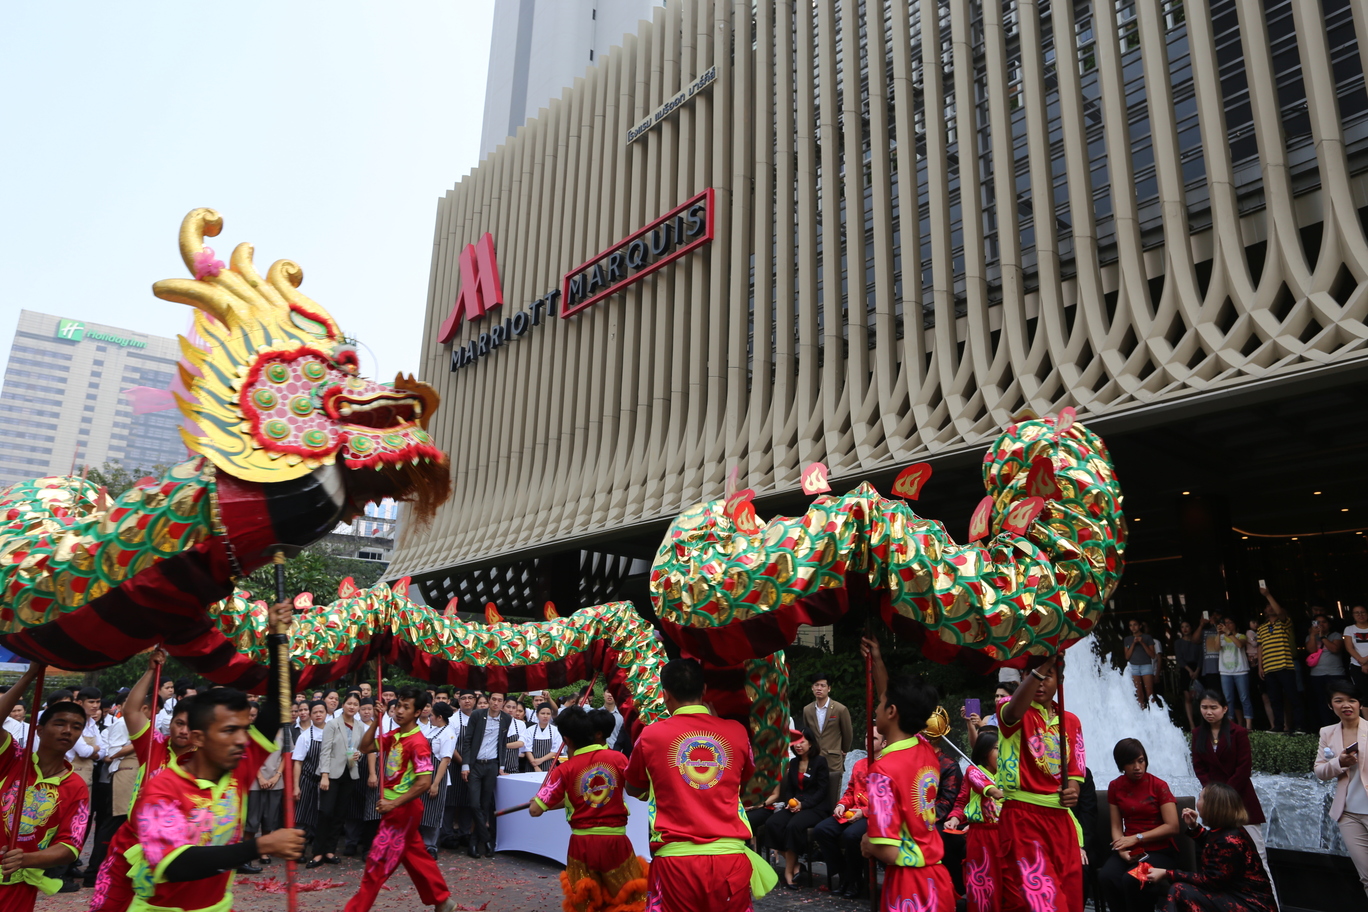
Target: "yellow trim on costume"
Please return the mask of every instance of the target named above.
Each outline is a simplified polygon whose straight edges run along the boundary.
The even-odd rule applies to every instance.
[[[1080,848],[1084,844],[1082,827],[1072,809],[1063,808],[1057,792],[1046,795],[1031,792],[1019,791],[1005,796],[1004,801],[1013,800],[1040,807],[1068,812],[1074,825]]]
[[[63,885],[63,881],[56,878],[47,877],[44,869],[34,868],[21,868],[13,874],[5,877],[0,882],[0,886],[5,886],[21,884],[31,884],[46,895],[55,895]],[[73,861],[77,857],[74,852]]]
[[[675,842],[665,843],[653,853],[655,858],[674,857],[736,855],[746,855],[751,864],[752,872],[750,883],[751,891],[754,898],[764,897],[778,882],[778,875],[770,864],[754,852],[750,850],[742,840],[734,838],[722,838],[709,843]]]
[[[591,835],[626,835],[626,825],[614,827],[610,826],[602,826],[582,828],[571,828],[572,835],[582,836]]]
[[[128,908],[128,912],[231,912],[233,901],[233,897],[231,889],[225,891],[225,896],[221,901],[211,906],[196,910],[186,910],[180,907],[172,907],[153,905],[140,896],[135,896]]]
[[[711,714],[710,710],[705,706],[698,704],[693,704],[680,707],[671,714],[672,716],[677,715],[700,714]]]
[[[880,757],[886,756],[890,753],[911,748],[917,744],[920,740],[918,734],[911,737],[886,745],[880,753]]]
[[[577,749],[571,756],[573,757],[593,751],[602,750],[606,750],[607,746],[603,744],[593,744],[591,745]]]
[[[902,843],[902,840],[898,839],[878,837],[868,837],[868,841],[872,844],[881,845],[886,845],[900,847]]]
[[[543,812],[548,811],[552,809],[547,805],[538,797],[534,797],[534,799],[532,799],[532,803],[540,807]]]

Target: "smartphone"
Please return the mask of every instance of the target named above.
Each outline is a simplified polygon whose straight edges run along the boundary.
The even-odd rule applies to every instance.
[[[1210,614],[1209,610],[1204,610],[1202,613],[1202,617],[1205,621],[1210,619]]]
[[[981,715],[981,701],[977,698],[967,698],[964,702],[964,712],[966,716],[975,715]]]
[[[1345,748],[1346,752],[1356,754],[1359,749],[1359,745],[1355,742]]]
[[[1266,580],[1260,579],[1258,583],[1260,589],[1266,589]]]

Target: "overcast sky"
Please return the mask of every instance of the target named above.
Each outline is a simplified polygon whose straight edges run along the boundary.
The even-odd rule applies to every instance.
[[[112,4],[8,3],[0,36],[0,85],[5,127],[0,152],[0,363],[6,361],[20,308],[170,336],[185,330],[188,308],[152,297],[153,281],[186,275],[175,244],[180,220],[192,207],[216,207],[226,220],[223,233],[211,243],[222,260],[239,241],[252,241],[262,273],[276,258],[294,259],[306,273],[301,290],[329,309],[345,332],[363,342],[362,369],[382,380],[417,368],[437,198],[477,163],[493,4],[482,0],[403,0],[399,2],[284,0],[223,3],[147,2]]]

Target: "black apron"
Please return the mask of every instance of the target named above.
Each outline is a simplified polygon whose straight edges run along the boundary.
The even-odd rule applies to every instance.
[[[525,742],[522,747],[510,747],[505,744],[503,754],[503,768],[505,773],[514,773],[519,772],[518,765],[522,760],[522,752],[528,749]],[[523,728],[523,724],[516,719],[508,724],[508,741],[520,741],[528,734]],[[514,725],[518,726],[517,736],[515,738],[513,730]]]
[[[321,753],[321,739],[313,740],[310,735],[310,742],[305,759],[301,761],[300,792],[295,814],[296,826],[309,832],[313,832],[317,825],[319,817],[320,778],[319,765]]]
[[[422,799],[424,810],[419,826],[440,828],[444,821],[448,786],[446,782],[448,775],[443,775],[442,779],[438,786],[438,792],[436,796],[432,796],[428,791],[424,792]],[[440,761],[433,751],[433,775],[436,776]],[[433,746],[433,739],[429,738],[429,746]],[[445,731],[444,728],[437,731]]]
[[[538,758],[550,753],[551,747],[550,728],[548,727],[545,732],[546,736],[544,740],[536,738],[542,733],[539,726],[534,726],[530,732],[533,738],[531,743],[530,756],[533,758]],[[545,763],[551,763],[550,758]],[[543,770],[546,768],[544,763]]]

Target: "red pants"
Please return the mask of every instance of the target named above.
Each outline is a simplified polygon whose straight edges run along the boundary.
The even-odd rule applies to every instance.
[[[963,865],[963,874],[967,912],[999,912],[1001,904],[1001,890],[999,868],[1000,846],[998,823],[974,823],[969,826],[966,839],[966,855]]]
[[[6,885],[0,885],[0,912],[33,912],[38,891],[36,886],[28,883],[17,883]]]
[[[1084,905],[1081,854],[1074,819],[1068,810],[1042,807],[1015,800],[1004,801],[999,826],[1002,912],[1082,912]]]
[[[568,847],[566,869],[561,876],[564,895],[563,912],[589,912],[626,907],[642,910],[646,889],[646,872],[629,839],[624,835],[571,835]]]
[[[646,912],[697,912],[702,909],[711,912],[753,912],[750,884],[752,869],[748,855],[727,855],[668,857],[652,859],[648,875]]]
[[[450,892],[435,860],[428,855],[419,827],[423,814],[423,801],[412,800],[383,816],[366,861],[364,872],[359,890],[346,904],[345,912],[368,912],[374,904],[382,886],[402,862],[414,884],[421,902],[426,905],[434,906],[446,900]]]
[[[956,905],[956,896],[949,872],[941,863],[923,867],[911,867],[891,865],[886,867],[879,908],[885,912],[954,912]]]

